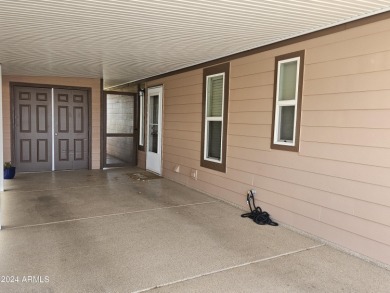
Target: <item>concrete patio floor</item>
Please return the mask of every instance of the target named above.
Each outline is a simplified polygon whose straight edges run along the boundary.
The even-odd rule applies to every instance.
[[[241,210],[166,179],[140,180],[131,179],[128,174],[143,171],[136,168],[30,174],[18,174],[14,180],[6,181],[6,191],[1,196],[3,229],[0,234],[0,292],[390,292],[390,271],[339,251],[283,227],[260,226],[240,217]],[[19,282],[10,283],[17,275]]]

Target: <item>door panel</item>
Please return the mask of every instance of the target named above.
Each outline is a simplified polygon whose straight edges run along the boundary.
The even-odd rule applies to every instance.
[[[32,163],[32,146],[31,139],[21,139],[20,142],[21,153],[20,151],[21,156],[20,161],[24,163]]]
[[[148,89],[148,104],[147,135],[147,141],[146,164],[146,169],[161,175],[162,173],[162,87],[156,87]]]
[[[56,150],[55,163],[55,170],[84,169],[88,168],[88,164],[89,160],[88,155],[88,98],[87,91],[63,89],[54,89],[54,112],[57,114],[54,120],[54,149]]]
[[[21,115],[20,118],[20,132],[23,133],[31,133],[31,122],[32,124],[31,118],[32,120],[31,113],[31,105],[21,105],[19,106]]]
[[[81,161],[85,160],[84,154],[85,156],[84,149],[85,151],[84,143],[84,139],[75,139],[74,142],[74,154],[75,152],[74,160],[77,161]]]
[[[47,88],[28,87],[14,86],[15,114],[15,123],[14,127],[15,138],[14,142],[15,156],[14,163],[18,171],[48,171],[52,169],[52,163],[51,159],[52,155],[51,146],[52,141],[51,138],[51,89]]]
[[[48,106],[46,105],[38,105],[37,108],[36,118],[37,120],[37,132],[40,133],[48,133],[48,111],[49,113]]]
[[[75,106],[73,109],[73,125],[74,127],[73,132],[76,133],[84,133],[84,117],[83,112],[84,114],[83,107]]]
[[[58,130],[59,133],[68,133],[69,135],[69,106],[58,106],[58,114],[56,118],[57,122]]]
[[[48,162],[49,160],[48,153],[49,155],[49,146],[48,139],[37,139],[37,161],[40,162]]]

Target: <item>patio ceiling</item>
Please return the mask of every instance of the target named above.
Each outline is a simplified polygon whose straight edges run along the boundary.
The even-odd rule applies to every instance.
[[[86,1],[74,0],[0,0],[0,60],[5,75],[27,75],[89,77],[99,77],[105,79],[105,87],[111,86],[141,79],[190,66],[321,29],[390,10],[390,2],[386,0],[258,0],[90,0]]]

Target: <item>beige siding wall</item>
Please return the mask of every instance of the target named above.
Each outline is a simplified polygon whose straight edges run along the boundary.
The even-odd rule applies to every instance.
[[[92,100],[92,168],[96,169],[100,168],[100,133],[101,129],[100,122],[100,111],[101,107],[100,96],[100,79],[78,78],[46,77],[18,76],[3,76],[3,100],[4,134],[4,160],[7,161],[11,160],[11,125],[10,92],[10,82],[16,82],[38,84],[83,87],[87,87],[91,88]]]
[[[227,163],[227,173],[221,173],[200,167],[202,92],[202,69],[168,77],[148,84],[164,84],[164,95],[163,176],[246,208],[246,193],[248,189],[256,188],[258,203],[277,220],[325,239],[381,262],[390,264],[390,20],[386,20],[238,59],[231,62]],[[274,57],[298,50],[306,50],[303,97],[300,153],[295,153],[270,149],[274,68]],[[139,159],[140,167],[145,165],[145,153],[140,152]],[[191,170],[198,170],[198,180],[191,179]],[[174,167],[180,164],[180,173],[174,173]]]

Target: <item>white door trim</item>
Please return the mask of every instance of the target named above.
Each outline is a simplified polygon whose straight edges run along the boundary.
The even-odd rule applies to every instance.
[[[3,153],[4,149],[3,144],[3,115],[2,106],[3,102],[2,89],[2,66],[0,62],[0,166],[4,166],[4,162]],[[0,168],[0,192],[4,192],[4,182],[3,178],[4,174],[4,168]],[[0,201],[0,231],[1,229],[2,210],[2,205]]]
[[[160,175],[162,174],[162,116],[163,90],[163,86],[152,87],[147,89],[147,117],[146,138],[147,136],[146,145],[146,170],[156,173]],[[150,132],[151,128],[150,121],[151,115],[150,111],[151,107],[150,98],[158,95],[158,109],[157,142],[157,148],[156,152],[150,151]]]

